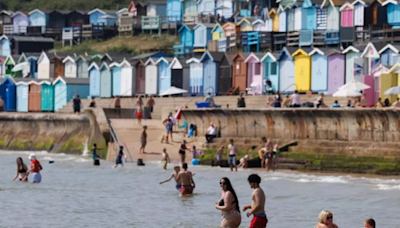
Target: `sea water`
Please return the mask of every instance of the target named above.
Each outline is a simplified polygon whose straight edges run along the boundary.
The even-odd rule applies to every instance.
[[[169,177],[172,171],[172,164],[164,172],[159,162],[140,167],[128,162],[123,168],[112,169],[113,164],[102,160],[100,168],[93,166],[89,157],[60,154],[49,154],[45,152],[35,152],[43,167],[41,184],[34,184],[11,181],[17,171],[15,161],[20,155],[29,166],[28,156],[30,152],[18,152],[0,151],[0,227],[39,227],[43,228],[68,227],[147,227],[217,227],[220,223],[220,211],[215,209],[215,203],[219,200],[221,193],[219,182],[221,177],[229,177],[239,199],[240,208],[251,203],[251,191],[247,180],[248,174],[257,173],[262,177],[261,186],[266,194],[266,211],[269,221],[268,228],[313,228],[317,223],[317,218],[320,211],[326,209],[333,211],[334,222],[341,228],[350,228],[363,227],[363,222],[366,218],[373,217],[380,228],[400,228],[400,180],[395,178],[373,177],[355,177],[347,175],[326,175],[285,172],[266,173],[260,170],[241,170],[231,173],[229,169],[199,166],[188,168],[195,173],[194,179],[196,183],[195,195],[189,197],[180,197],[173,181],[159,186],[159,182]],[[242,212],[242,227],[248,227],[251,219]],[[48,161],[55,161],[51,165]]]

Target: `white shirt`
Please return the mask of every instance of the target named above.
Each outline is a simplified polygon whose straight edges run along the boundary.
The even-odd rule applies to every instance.
[[[209,132],[209,135],[216,135],[216,128],[212,126],[210,126],[207,131]]]
[[[300,105],[300,95],[298,94],[292,94],[291,99],[292,97],[292,105]]]

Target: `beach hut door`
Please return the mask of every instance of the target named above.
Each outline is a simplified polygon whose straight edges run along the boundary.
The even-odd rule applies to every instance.
[[[178,88],[183,88],[183,70],[181,69],[172,69],[172,75],[171,86],[174,86]]]

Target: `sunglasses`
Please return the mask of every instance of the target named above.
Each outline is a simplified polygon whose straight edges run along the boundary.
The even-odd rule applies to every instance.
[[[333,216],[328,216],[327,219],[333,219]]]
[[[221,182],[218,184],[222,185],[226,185],[226,183],[225,182]]]

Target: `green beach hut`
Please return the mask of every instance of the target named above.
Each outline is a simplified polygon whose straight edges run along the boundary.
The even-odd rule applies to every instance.
[[[54,110],[54,87],[50,81],[44,80],[46,81],[41,81],[40,83],[42,87],[41,98],[41,111],[48,112],[53,112]]]

